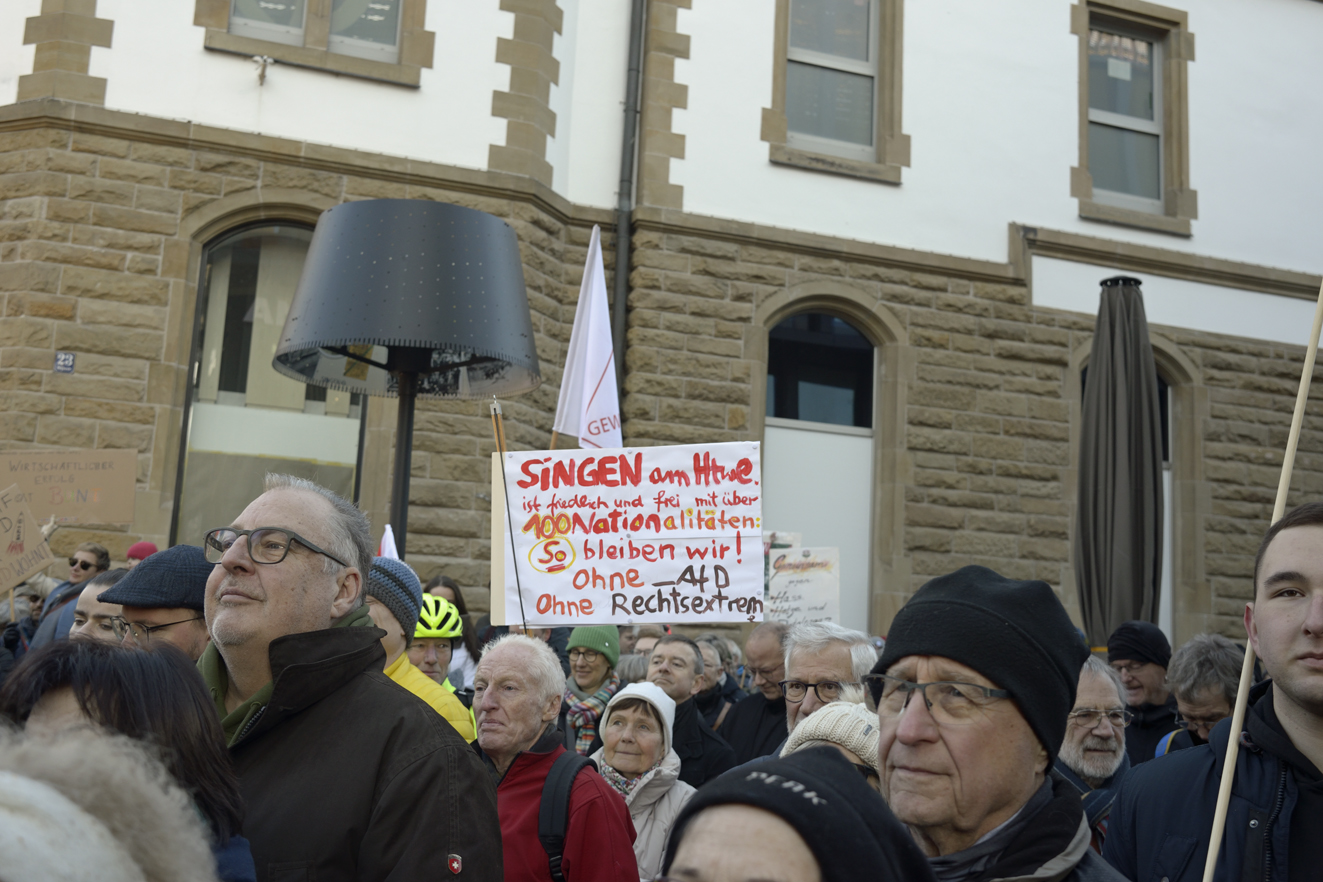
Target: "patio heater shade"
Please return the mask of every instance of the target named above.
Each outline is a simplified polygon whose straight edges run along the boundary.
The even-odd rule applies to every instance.
[[[361,394],[400,397],[389,517],[401,558],[406,548],[412,437],[416,396],[469,399],[516,395],[535,390],[541,381],[517,238],[508,224],[484,212],[447,204],[412,200],[370,200],[341,204],[320,217],[273,361],[276,371],[305,383]]]
[[[417,395],[471,400],[531,392],[541,381],[516,234],[505,222],[484,212],[444,203],[391,199],[344,203],[325,212],[318,222],[272,365],[278,372],[306,383],[366,395],[399,396],[401,374],[413,376]]]

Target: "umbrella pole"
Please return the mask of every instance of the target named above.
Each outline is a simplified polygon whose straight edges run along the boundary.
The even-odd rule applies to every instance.
[[[1254,669],[1255,655],[1252,643],[1247,639],[1244,661],[1229,736],[1229,740],[1217,799],[1209,848],[1203,875],[1203,882],[1212,882],[1226,823],[1226,819],[1238,754],[1239,745]],[[1323,325],[1323,286],[1321,286],[1304,363],[1286,449],[1284,455],[1272,520],[1274,524],[1283,517],[1292,474],[1294,461]]]

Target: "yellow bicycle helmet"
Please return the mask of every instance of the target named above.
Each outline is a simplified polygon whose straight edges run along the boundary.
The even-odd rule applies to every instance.
[[[415,628],[414,639],[456,638],[462,635],[462,622],[458,610],[449,600],[425,593],[422,597],[422,604],[418,621]]]

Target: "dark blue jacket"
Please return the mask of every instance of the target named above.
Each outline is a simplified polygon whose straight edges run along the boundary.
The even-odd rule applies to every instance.
[[[1125,780],[1111,811],[1103,857],[1132,882],[1200,882],[1203,872],[1231,723],[1228,717],[1211,730],[1209,743],[1167,754],[1133,769]],[[1286,763],[1255,745],[1243,734],[1224,833],[1214,878],[1215,882],[1287,882],[1290,818],[1298,797],[1295,781]],[[1251,701],[1257,701],[1272,684],[1264,682],[1251,692]]]

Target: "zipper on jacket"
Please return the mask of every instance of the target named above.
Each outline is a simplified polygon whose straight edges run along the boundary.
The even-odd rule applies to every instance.
[[[1263,882],[1271,882],[1271,870],[1273,858],[1271,835],[1274,825],[1284,806],[1286,782],[1288,771],[1287,766],[1282,760],[1278,759],[1278,764],[1280,769],[1279,782],[1273,809],[1264,830],[1264,857]]]
[[[238,736],[234,741],[233,746],[237,746],[260,719],[264,714],[267,707],[264,705],[257,710],[240,732]]]

